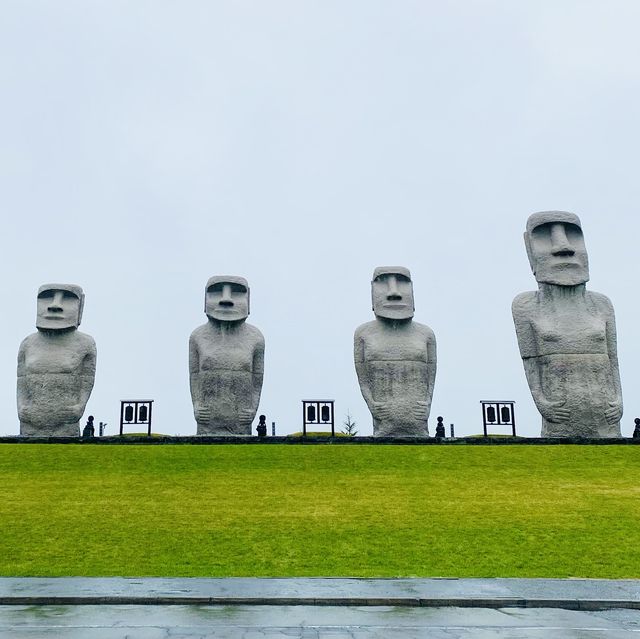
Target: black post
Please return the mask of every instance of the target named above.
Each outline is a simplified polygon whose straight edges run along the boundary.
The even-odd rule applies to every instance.
[[[151,425],[152,421],[151,420],[152,414],[152,410],[153,402],[149,403],[148,422],[148,435],[150,438],[151,434]]]
[[[121,437],[123,434],[124,414],[125,406],[124,402],[121,402],[120,426],[120,431],[119,433]]]
[[[511,409],[512,431],[513,437],[516,437],[516,430],[515,413],[513,404],[512,403],[510,407]]]
[[[304,401],[302,402],[303,408],[303,436],[307,437],[306,436],[306,406]]]

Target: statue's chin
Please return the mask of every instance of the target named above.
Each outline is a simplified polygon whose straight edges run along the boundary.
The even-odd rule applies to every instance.
[[[76,323],[67,321],[63,321],[47,320],[43,319],[37,321],[36,326],[37,329],[50,331],[63,330],[67,330],[73,328],[77,328]]]
[[[536,278],[539,283],[561,286],[577,286],[585,283],[589,280],[588,276],[580,275],[571,276],[570,274],[560,276],[552,276],[541,278]]]
[[[589,279],[588,269],[581,265],[571,265],[562,267],[539,269],[535,274],[537,282],[554,285],[563,286],[577,286],[586,283]]]
[[[414,313],[410,310],[406,311],[394,311],[387,309],[380,310],[376,310],[375,314],[377,318],[391,320],[409,320],[413,318]]]
[[[211,319],[221,322],[238,322],[243,321],[247,319],[247,314],[242,313],[228,312],[221,312],[215,311],[206,314]]]

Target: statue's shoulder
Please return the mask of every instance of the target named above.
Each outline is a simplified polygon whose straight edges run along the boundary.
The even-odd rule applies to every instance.
[[[538,291],[527,291],[517,295],[512,302],[512,312],[514,316],[519,315],[524,315],[533,312],[537,305],[538,299]]]
[[[414,321],[412,321],[412,325],[416,331],[423,335],[426,340],[435,340],[435,333],[428,325],[424,324]]]
[[[21,343],[19,348],[19,352],[21,352],[39,341],[40,336],[38,331],[29,335],[23,339]]]
[[[90,335],[76,330],[74,336],[76,342],[84,348],[88,350],[96,351],[96,344],[94,338]]]
[[[193,340],[198,340],[210,333],[210,326],[208,322],[201,325],[194,329],[191,334],[190,339]]]
[[[379,325],[377,320],[373,320],[360,325],[356,328],[354,334],[354,338],[362,338],[372,334],[379,331],[380,329]]]
[[[264,344],[264,337],[262,333],[255,325],[249,324],[245,322],[243,328],[245,335],[250,339],[256,343],[260,343]]]
[[[613,312],[613,305],[609,297],[603,294],[596,292],[591,291],[587,291],[587,297],[591,303],[595,305],[599,309],[606,311]]]

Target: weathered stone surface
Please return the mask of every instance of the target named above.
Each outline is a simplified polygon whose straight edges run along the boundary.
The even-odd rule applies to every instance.
[[[37,332],[27,337],[20,345],[18,356],[17,381],[17,404],[20,423],[20,434],[24,436],[80,436],[79,421],[83,414],[94,384],[96,364],[96,346],[92,337],[77,330],[81,320],[85,296],[80,286],[65,284],[48,284],[39,287],[37,304]]]
[[[542,437],[619,437],[623,406],[617,354],[615,317],[611,302],[605,295],[585,290],[589,278],[588,261],[580,220],[575,214],[559,211],[534,213],[528,220],[524,239],[532,270],[538,283],[538,291],[522,293],[513,300],[512,310],[518,341],[528,383],[535,403],[542,416]]]
[[[264,338],[257,328],[245,322],[249,312],[249,286],[244,278],[233,276],[214,276],[208,280],[205,292],[205,312],[209,319],[207,323],[194,330],[189,341],[190,386],[198,435],[251,435],[251,425],[258,408],[263,381],[264,365]]]
[[[428,436],[427,423],[430,411],[436,372],[436,342],[434,332],[427,326],[413,321],[414,309],[413,288],[409,270],[403,267],[377,267],[374,272],[372,284],[372,304],[376,319],[357,328],[354,337],[354,360],[361,391],[373,418],[373,431],[375,436],[405,437]]]

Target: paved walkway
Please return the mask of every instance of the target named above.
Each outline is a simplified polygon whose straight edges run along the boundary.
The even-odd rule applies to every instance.
[[[355,579],[159,579],[89,578],[26,579],[0,578],[0,639],[49,639],[62,636],[66,639],[170,639],[199,637],[205,639],[279,639],[292,638],[409,639],[425,637],[432,639],[547,639],[640,639],[640,580],[434,579],[365,580]]]
[[[0,605],[91,604],[144,604],[303,605],[437,607],[442,606],[501,608],[506,607],[539,607],[590,610],[617,608],[640,609],[640,580],[530,579],[365,579],[305,578],[283,579],[244,578],[211,579],[205,578],[0,578]]]
[[[640,611],[619,609],[607,611],[578,611],[558,609],[505,608],[501,609],[471,608],[291,606],[144,606],[85,605],[81,606],[46,606],[38,607],[0,606],[0,638],[5,639],[258,639],[423,639],[566,639],[640,639]]]

